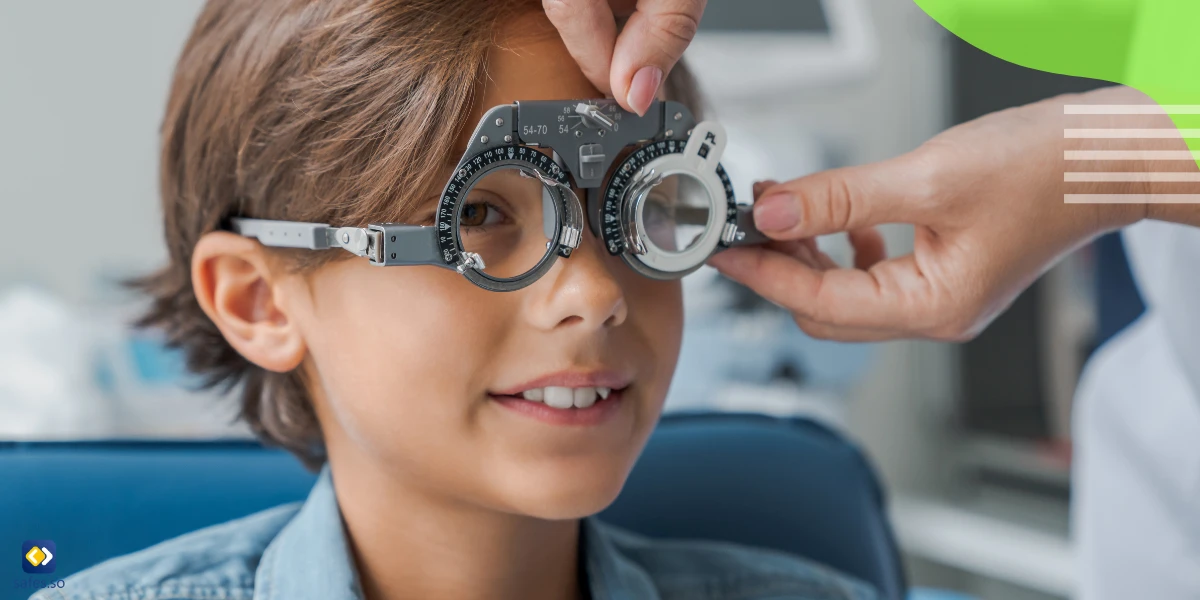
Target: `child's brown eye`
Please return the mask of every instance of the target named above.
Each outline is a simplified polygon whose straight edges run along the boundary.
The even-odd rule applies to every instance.
[[[480,201],[464,204],[461,210],[459,223],[461,228],[469,228],[484,227],[506,223],[506,213],[495,205],[489,202]]]
[[[460,226],[473,227],[481,226],[486,222],[489,211],[488,205],[484,203],[465,204],[461,210],[460,222]]]

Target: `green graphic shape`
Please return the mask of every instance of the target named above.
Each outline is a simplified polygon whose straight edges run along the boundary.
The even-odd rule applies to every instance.
[[[1035,70],[1102,80],[1136,88],[1163,106],[1200,106],[1200,0],[915,0],[916,4],[945,28],[975,47],[1004,60]],[[1178,129],[1200,129],[1200,113],[1200,107],[1190,111],[1169,111]],[[1194,154],[1200,151],[1200,139],[1185,140]]]

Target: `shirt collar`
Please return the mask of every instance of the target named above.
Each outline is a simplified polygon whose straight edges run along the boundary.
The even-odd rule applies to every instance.
[[[322,470],[307,499],[299,511],[267,547],[257,570],[253,600],[359,600],[363,597],[345,535],[328,465]]]
[[[593,600],[659,600],[659,595],[649,573],[630,558],[620,551],[614,537],[620,534],[609,529],[606,525],[592,517],[583,520],[581,529],[590,592]]]
[[[257,571],[253,600],[361,600],[363,596],[345,534],[329,468],[327,464],[322,470],[306,501],[294,517],[266,548]],[[659,596],[648,573],[619,551],[610,530],[592,517],[582,521],[581,532],[589,589],[594,600],[658,600]]]

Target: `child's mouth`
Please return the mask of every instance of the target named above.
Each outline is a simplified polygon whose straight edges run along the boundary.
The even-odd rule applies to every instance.
[[[612,392],[611,388],[603,387],[584,387],[574,388],[555,386],[547,386],[527,390],[521,393],[520,397],[526,400],[543,403],[550,407],[559,409],[580,408],[587,408],[593,405],[599,400],[607,399]]]
[[[519,394],[506,395],[490,394],[491,398],[506,407],[544,422],[559,425],[595,425],[601,423],[614,413],[628,389],[613,389],[605,387],[583,387],[573,388],[557,386],[547,386],[529,389]]]

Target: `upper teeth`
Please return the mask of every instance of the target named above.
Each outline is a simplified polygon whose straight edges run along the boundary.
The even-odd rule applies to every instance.
[[[590,387],[574,388],[550,386],[542,388],[535,388],[524,391],[521,395],[527,400],[543,402],[549,406],[562,409],[571,408],[586,408],[593,405],[597,400],[597,396],[601,399],[607,398],[611,392],[611,388],[601,387]]]

